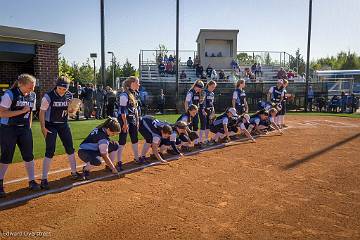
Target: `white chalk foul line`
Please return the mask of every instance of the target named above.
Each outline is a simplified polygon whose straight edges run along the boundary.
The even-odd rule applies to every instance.
[[[32,199],[40,197],[48,194],[60,192],[68,190],[72,188],[80,186],[97,181],[117,176],[111,173],[101,176],[88,180],[76,182],[58,188],[42,191],[37,192],[18,198],[6,201],[0,203],[0,208],[4,208],[8,206],[17,204],[28,201]],[[247,141],[251,139],[245,138],[241,138],[241,139],[233,141],[226,143],[219,144],[202,149],[197,150],[189,152],[184,154],[185,156],[189,156],[197,154],[202,152],[206,152],[212,150],[222,148],[229,146],[234,146]],[[122,175],[137,171],[153,166],[159,165],[163,165],[163,163],[159,161],[154,162],[145,164],[134,168],[128,169],[121,171],[119,175]],[[172,161],[181,159],[177,156],[173,156],[165,160],[169,162]],[[275,134],[264,135],[254,136],[254,138],[273,136]]]

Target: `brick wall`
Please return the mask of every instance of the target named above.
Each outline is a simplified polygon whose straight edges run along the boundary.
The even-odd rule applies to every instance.
[[[9,62],[0,62],[0,83],[8,83],[12,84],[17,78],[21,73],[25,73],[34,74],[33,59],[25,63]]]
[[[36,54],[33,60],[34,62],[34,74],[36,78],[39,82],[39,93],[41,96],[50,89],[55,86],[55,82],[58,76],[58,47],[53,45],[45,44],[37,44],[36,47]]]

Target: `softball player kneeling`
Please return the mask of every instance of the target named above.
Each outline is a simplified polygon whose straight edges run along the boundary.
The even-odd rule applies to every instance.
[[[215,134],[212,138],[210,144],[214,144],[220,140],[220,141],[224,141],[226,142],[230,141],[230,133],[228,128],[228,124],[231,118],[236,117],[238,116],[235,108],[229,108],[226,112],[217,117],[213,122],[210,127],[210,131]]]
[[[281,135],[282,133],[282,131],[278,125],[275,121],[276,117],[278,114],[278,113],[277,109],[273,108],[271,108],[268,113],[269,113],[268,117],[264,120],[261,120],[259,124],[259,128],[260,130],[264,130],[268,129],[272,127],[277,130]],[[271,128],[270,130],[272,130]]]
[[[114,136],[119,134],[121,129],[119,122],[116,118],[108,118],[104,123],[96,127],[87,137],[84,141],[80,144],[78,154],[79,158],[87,164],[83,168],[83,178],[88,181],[92,166],[97,166],[101,165],[101,158],[103,158],[106,164],[111,170],[115,175],[119,172],[114,164],[117,154],[119,147],[118,143],[110,140],[110,137]]]
[[[256,142],[254,138],[251,135],[248,130],[247,130],[250,124],[250,116],[247,114],[243,114],[245,115],[240,116],[237,118],[235,128],[231,128],[231,130],[235,132],[235,133],[244,134],[253,142]],[[233,133],[229,134],[232,135],[233,135]]]
[[[28,74],[21,74],[13,86],[2,96],[0,104],[0,143],[1,147],[0,168],[0,197],[5,197],[6,195],[3,186],[3,180],[9,165],[12,161],[16,145],[18,145],[20,151],[23,159],[25,162],[25,167],[28,175],[29,183],[29,190],[39,190],[40,188],[37,182],[35,181],[34,168],[33,143],[31,126],[32,124],[32,111],[34,111],[36,107],[36,94],[33,92],[35,87],[36,81],[35,77]]]
[[[262,130],[263,128],[263,126],[260,127],[260,122],[262,121],[266,121],[268,118],[269,113],[264,109],[261,110],[256,112],[254,115],[250,116],[248,131],[251,133],[256,134],[263,134]]]
[[[172,134],[172,129],[170,125],[155,118],[151,116],[145,116],[141,118],[139,126],[139,130],[140,134],[144,137],[145,141],[141,154],[141,161],[145,161],[147,153],[151,146],[153,153],[158,160],[164,163],[167,163],[167,161],[163,159],[161,155],[159,153],[159,147],[162,140],[163,139],[169,139],[171,134]]]
[[[45,94],[43,98],[42,98],[39,116],[41,128],[46,144],[46,151],[43,163],[43,167],[41,185],[40,185],[42,189],[49,189],[49,184],[47,180],[51,162],[55,152],[57,135],[59,135],[60,140],[61,140],[67,154],[71,170],[71,175],[74,180],[81,179],[81,174],[76,171],[76,162],[71,131],[68,124],[68,111],[69,113],[68,106],[72,98],[72,94],[68,91],[70,83],[70,80],[65,77],[60,77],[57,81],[54,89]]]

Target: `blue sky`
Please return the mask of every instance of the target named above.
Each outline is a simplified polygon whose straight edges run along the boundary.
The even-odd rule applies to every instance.
[[[195,41],[200,28],[239,29],[238,42],[238,50],[264,50],[285,51],[293,54],[298,47],[304,55],[306,51],[308,11],[308,0],[180,0],[180,49],[196,49]],[[0,0],[0,25],[4,25],[62,33],[66,35],[66,44],[59,50],[69,61],[85,62],[91,51],[100,54],[100,29],[99,0]],[[175,0],[105,0],[106,47],[106,51],[114,51],[117,58],[122,63],[127,57],[133,64],[137,65],[139,49],[155,49],[161,42],[171,49],[175,48]],[[360,0],[313,0],[313,24],[311,58],[317,58],[335,54],[342,50],[349,50],[360,53]],[[107,65],[111,58],[107,53]]]

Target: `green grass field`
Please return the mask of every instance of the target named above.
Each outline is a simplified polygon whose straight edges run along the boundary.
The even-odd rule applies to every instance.
[[[101,120],[89,120],[87,121],[70,121],[70,125],[72,132],[74,144],[76,151],[83,140],[90,132],[94,128],[102,122]],[[40,125],[38,121],[34,121],[32,131],[33,129],[34,148],[34,153],[35,159],[44,157],[45,149],[45,142],[40,129]],[[345,114],[323,113],[319,113],[311,112],[313,113],[295,112],[288,112],[289,115],[317,116],[328,116],[341,117],[360,118],[360,114]],[[179,115],[171,114],[173,115],[157,115],[156,118],[172,123],[176,121]],[[56,155],[65,154],[64,149],[59,138],[58,137],[56,148]],[[17,148],[16,150],[13,162],[18,162],[23,161],[19,152]],[[142,139],[141,134],[138,138]]]

